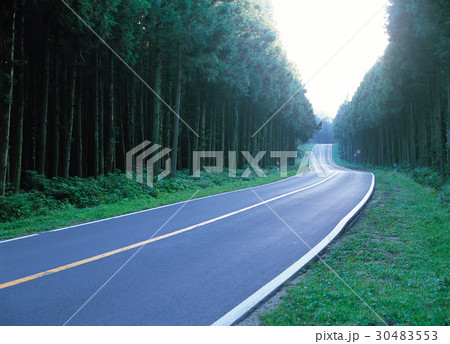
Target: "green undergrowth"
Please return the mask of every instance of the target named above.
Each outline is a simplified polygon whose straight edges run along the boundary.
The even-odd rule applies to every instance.
[[[194,177],[187,171],[179,171],[174,178],[169,177],[154,183],[153,188],[141,184],[126,178],[125,174],[119,173],[104,175],[97,178],[82,178],[72,177],[68,179],[58,178],[49,179],[30,171],[24,174],[23,183],[23,190],[17,194],[8,193],[5,197],[0,197],[0,240],[13,238],[31,233],[48,230],[142,210],[187,200],[191,198],[196,191],[195,198],[236,190],[269,183],[282,179],[276,172],[275,168],[264,169],[267,177],[263,178],[257,177],[254,172],[247,178],[235,178],[229,177],[228,172],[220,173],[212,173],[202,172],[200,177]],[[297,171],[296,166],[290,166],[288,170],[288,176],[294,175]],[[245,170],[237,170],[237,176],[241,175]]]
[[[397,168],[397,173],[406,175],[419,184],[430,189],[434,192],[444,205],[450,206],[450,181],[445,179],[436,171],[428,167],[412,168],[399,165]],[[367,165],[355,163],[350,163],[340,158],[339,147],[336,143],[333,147],[333,158],[336,163],[340,165],[354,169],[366,170],[369,169],[375,169],[394,172],[393,167]]]
[[[417,183],[409,173],[398,173],[394,176],[391,170],[370,169],[376,176],[376,188],[373,196],[355,225],[350,228],[322,254],[323,261],[317,260],[304,269],[295,285],[291,284],[281,303],[273,310],[260,316],[261,325],[384,325],[383,321],[389,325],[449,325],[449,249],[448,244],[450,237],[448,229],[450,218],[448,205],[443,202],[437,190]]]

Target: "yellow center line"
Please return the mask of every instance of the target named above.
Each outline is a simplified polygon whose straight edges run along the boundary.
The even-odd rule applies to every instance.
[[[0,289],[2,289],[26,282],[58,272],[62,271],[78,266],[98,260],[141,246],[153,242],[181,233],[188,229],[184,229],[178,231],[140,242],[124,247],[95,256],[62,266],[39,273],[15,280],[1,284],[0,285]]]
[[[336,175],[337,171],[334,174],[319,182],[309,186],[269,199],[227,214],[202,222],[176,231],[140,242],[114,250],[88,258],[69,264],[55,268],[49,270],[25,277],[1,284],[0,285],[0,289],[6,288],[26,282],[46,276],[85,264],[111,256],[123,252],[148,244],[186,232],[229,217],[246,211],[262,205],[285,197],[316,186],[323,183]]]

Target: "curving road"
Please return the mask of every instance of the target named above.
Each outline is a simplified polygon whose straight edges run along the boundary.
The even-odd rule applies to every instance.
[[[312,172],[267,185],[194,200],[18,239],[0,242],[0,325],[230,325],[287,280],[327,245],[361,208],[370,196],[374,186],[373,174],[349,170],[334,164],[331,154],[331,145],[315,145],[311,162]]]

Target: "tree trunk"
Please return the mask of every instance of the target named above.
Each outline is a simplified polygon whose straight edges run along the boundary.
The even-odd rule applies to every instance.
[[[200,91],[201,90],[197,89],[197,94],[195,108],[195,132],[199,133],[200,129],[200,122],[201,104],[201,100]],[[200,140],[199,136],[195,135],[194,138],[194,142],[193,146],[195,152],[199,150],[199,140]]]
[[[379,133],[379,159],[378,164],[383,165],[385,165],[384,154],[384,149],[385,143],[383,140],[383,127],[381,124],[378,129]]]
[[[116,142],[115,131],[115,96],[114,91],[115,93],[114,85],[115,81],[114,70],[114,59],[111,54],[110,67],[111,76],[110,91],[110,118],[109,122],[110,124],[109,128],[110,132],[110,139],[109,143],[110,149],[110,154],[108,158],[110,165],[110,171],[115,173],[116,165],[116,147],[115,140]]]
[[[239,136],[239,113],[238,100],[234,100],[233,115],[233,126],[234,124],[233,133],[233,143],[232,148],[233,146],[233,151],[238,152]],[[237,168],[241,168],[240,161],[240,154],[237,154],[236,163]]]
[[[146,123],[144,119],[145,119],[145,114],[144,116],[145,111],[144,102],[145,96],[144,83],[140,82],[140,91],[139,112],[139,136],[138,141],[139,143],[144,141],[145,139],[146,132],[145,127]],[[141,76],[144,76],[144,62],[142,56],[141,57]]]
[[[114,108],[114,62],[112,54],[110,56],[110,76],[109,99],[109,103],[108,116],[105,125],[105,172],[114,172],[115,168],[115,131]]]
[[[387,131],[385,136],[386,142],[386,156],[387,164],[390,165],[392,164],[392,157],[391,140],[392,136],[391,132],[392,132],[390,123],[388,123],[385,128]]]
[[[447,84],[447,163],[448,165],[450,161],[450,58],[448,58],[447,69],[447,74],[446,78]],[[447,169],[449,167],[447,164]],[[447,172],[450,172],[448,169]]]
[[[161,117],[160,119],[161,105],[161,101],[155,94],[154,98],[153,115],[153,126],[152,141],[155,143],[160,144],[160,125]],[[161,85],[162,63],[162,59],[161,52],[159,49],[156,53],[156,60],[155,79],[154,90],[156,94],[160,96],[161,92]]]
[[[136,142],[136,110],[135,112],[136,106],[136,94],[135,85],[136,85],[134,76],[131,76],[130,80],[131,84],[130,90],[129,115],[130,120],[129,121],[129,143],[128,141],[129,147],[126,149],[129,149],[135,147],[137,143]]]
[[[441,86],[440,79],[440,70],[438,69],[435,75],[435,81],[434,104],[434,112],[436,144],[436,160],[438,164],[438,169],[441,175],[444,176],[445,172],[443,144],[443,131],[442,124],[441,101],[441,94],[440,96],[441,89],[440,84]]]
[[[75,102],[77,70],[76,63],[73,67],[71,78],[71,84],[69,106],[65,129],[65,137],[62,149],[62,175],[65,179],[69,177],[69,173],[71,153],[71,147],[72,137],[73,125],[75,110]]]
[[[201,150],[206,150],[206,106],[206,100],[203,100],[201,110],[201,135],[200,133],[201,141]]]
[[[99,76],[100,72],[99,67],[99,56],[97,52],[95,55],[95,60],[94,83],[94,129],[93,127],[94,135],[94,143],[93,166],[93,174],[96,178],[99,174],[99,153],[100,155],[99,148]]]
[[[104,129],[104,86],[102,78],[99,78],[99,174],[105,174],[105,150]],[[99,57],[99,62],[98,66],[99,72],[99,77],[101,76],[102,66],[102,59],[100,54]]]
[[[78,89],[78,94],[76,114],[76,137],[75,144],[76,148],[75,171],[75,175],[79,177],[83,177],[83,146],[82,123],[82,103],[83,87],[82,80],[79,81],[80,86]]]
[[[175,112],[179,115],[174,117],[173,132],[172,154],[171,169],[171,176],[174,177],[177,169],[178,148],[179,132],[179,118],[181,106],[181,46],[178,47],[177,68],[176,91],[175,108]]]
[[[225,101],[223,98],[222,103],[222,112],[221,131],[221,142],[220,149],[223,153],[225,150],[225,133],[226,129],[225,122],[225,114],[226,110]]]
[[[26,95],[25,92],[25,66],[24,43],[24,16],[22,11],[20,22],[20,29],[18,32],[20,35],[20,50],[19,48],[20,58],[18,84],[15,91],[17,90],[16,101],[16,111],[14,116],[11,121],[11,127],[13,128],[11,132],[11,145],[10,154],[11,158],[10,169],[10,177],[12,186],[15,193],[18,193],[20,189],[22,165],[23,132],[23,126],[25,102]]]
[[[153,123],[152,138],[152,142],[158,144],[162,144],[160,135],[161,127],[161,100],[157,97],[161,95],[161,89],[162,67],[162,55],[161,51],[157,48],[155,60],[156,58],[155,78],[154,91],[158,96],[154,95],[153,112]],[[155,172],[160,168],[160,161],[156,161],[154,165]]]
[[[210,116],[209,131],[207,147],[208,145],[208,151],[216,151],[213,148],[215,140],[215,118],[216,116],[215,109],[211,104],[210,111]]]
[[[56,54],[56,58],[54,80],[54,102],[55,110],[53,128],[54,128],[53,141],[53,154],[51,163],[49,166],[49,175],[56,178],[59,174],[60,145],[60,118],[61,114],[60,97],[59,83],[60,83],[59,75],[60,63],[58,59],[58,54]]]
[[[45,174],[46,153],[47,133],[48,105],[49,79],[50,78],[49,67],[50,62],[49,59],[50,52],[49,45],[49,28],[47,24],[46,33],[44,39],[44,51],[45,57],[43,69],[42,101],[40,119],[38,123],[38,129],[36,147],[37,147],[36,154],[37,155],[36,162],[36,168],[39,174]]]
[[[419,134],[420,139],[419,150],[419,165],[422,166],[426,166],[428,163],[428,135],[427,124],[427,120],[424,116],[420,116],[420,125],[419,130],[420,136]]]
[[[10,69],[10,77],[8,95],[6,110],[2,115],[0,129],[0,177],[1,195],[5,195],[6,187],[6,182],[8,159],[9,140],[11,120],[12,101],[14,81],[14,59],[15,37],[15,26],[16,16],[15,1],[12,16],[11,43],[10,56],[9,62],[11,66]],[[1,77],[3,78],[3,74]]]
[[[417,163],[416,144],[415,122],[415,120],[413,104],[411,101],[410,106],[409,124],[410,148],[410,162],[412,167],[416,167]]]

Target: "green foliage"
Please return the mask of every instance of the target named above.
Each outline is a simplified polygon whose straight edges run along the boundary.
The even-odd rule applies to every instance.
[[[446,206],[449,207],[450,205],[450,183],[446,182],[438,172],[429,168],[422,168],[418,169],[414,169],[412,173],[412,177],[414,181],[422,185],[433,189],[437,191],[439,200]]]
[[[430,187],[430,188],[439,189],[443,187],[445,182],[441,175],[435,171],[430,169],[431,168],[421,168],[419,169],[414,169],[412,173],[413,180],[418,183],[422,185]]]
[[[25,171],[23,181],[24,192],[17,194],[10,193],[4,197],[0,197],[0,222],[15,221],[42,215],[58,209],[85,208],[114,203],[126,200],[160,198],[167,194],[175,194],[182,191],[207,189],[213,187],[231,185],[241,188],[253,185],[257,179],[253,172],[248,178],[236,177],[229,177],[227,170],[222,173],[214,173],[202,172],[200,177],[193,177],[188,170],[177,171],[175,178],[168,177],[154,184],[152,188],[129,179],[122,173],[112,173],[94,178],[88,178],[70,177],[69,179],[59,178],[48,179],[34,171]],[[275,175],[275,169],[264,169],[264,173]],[[241,175],[245,170],[237,170],[237,176]]]
[[[0,197],[0,203],[2,211],[0,214],[0,222],[11,221],[41,215],[56,209],[66,209],[71,207],[82,208],[90,207],[102,204],[110,204],[125,199],[131,199],[141,197],[154,197],[156,194],[155,190],[130,180],[123,174],[113,174],[103,175],[98,178],[84,178],[72,177],[68,179],[60,178],[47,179],[33,171],[26,171],[24,174],[23,186],[26,191],[18,194],[10,194],[5,197]]]
[[[390,42],[384,54],[365,76],[351,101],[342,104],[334,121],[334,135],[342,147],[345,160],[352,161],[355,151],[360,150],[359,161],[374,164],[391,166],[395,163],[408,167],[430,167],[436,170],[444,177],[448,171],[448,148],[446,135],[449,131],[448,112],[448,75],[450,66],[448,62],[450,35],[450,7],[448,1],[421,0],[392,0],[388,9],[389,19],[387,30],[390,36]]]
[[[4,197],[0,197],[0,222],[14,221],[20,219],[32,216],[38,216],[49,212],[55,209],[61,209],[65,206],[56,200],[49,197],[38,191],[34,191],[26,193],[21,193]]]
[[[183,121],[196,131],[205,130],[201,143],[217,149],[220,137],[224,138],[224,147],[251,151],[252,134],[297,91],[296,95],[258,136],[259,148],[295,149],[296,140],[306,142],[316,130],[315,117],[299,72],[288,59],[279,38],[269,0],[233,0],[227,1],[205,0],[69,0],[65,1],[32,0],[25,2],[14,2],[17,6],[17,53],[23,49],[23,56],[17,54],[18,62],[22,67],[14,76],[33,83],[33,92],[27,90],[14,96],[13,113],[21,111],[31,116],[24,116],[23,137],[38,138],[30,143],[30,149],[36,151],[38,142],[48,142],[43,153],[24,155],[24,167],[38,165],[41,173],[52,176],[60,175],[64,165],[64,177],[67,173],[85,176],[111,172],[116,168],[124,170],[125,153],[145,139],[169,146],[172,141],[171,135],[178,137],[181,168],[188,168],[187,149],[198,146],[197,138],[182,124],[176,136],[172,131],[175,126],[174,118],[165,105],[175,108],[174,104],[179,97]],[[95,150],[100,153],[92,165],[92,155],[82,153]],[[10,132],[16,132],[20,127],[13,120]],[[71,139],[79,141],[76,149],[70,145]],[[10,34],[0,32],[2,39],[8,39]],[[3,7],[12,13],[11,2]],[[40,75],[43,68],[48,70],[48,76]],[[68,186],[60,192],[73,193]],[[154,88],[158,95],[154,95],[146,86]],[[122,60],[132,68],[132,72],[123,65]],[[159,118],[161,123],[153,127],[147,123],[158,123]],[[39,121],[44,114],[49,121]],[[70,101],[73,94],[77,101]],[[20,180],[19,175],[10,178]],[[87,193],[85,198],[93,198]]]
[[[442,191],[439,196],[440,199],[443,204],[445,204],[450,210],[450,184],[446,184],[442,189]]]

